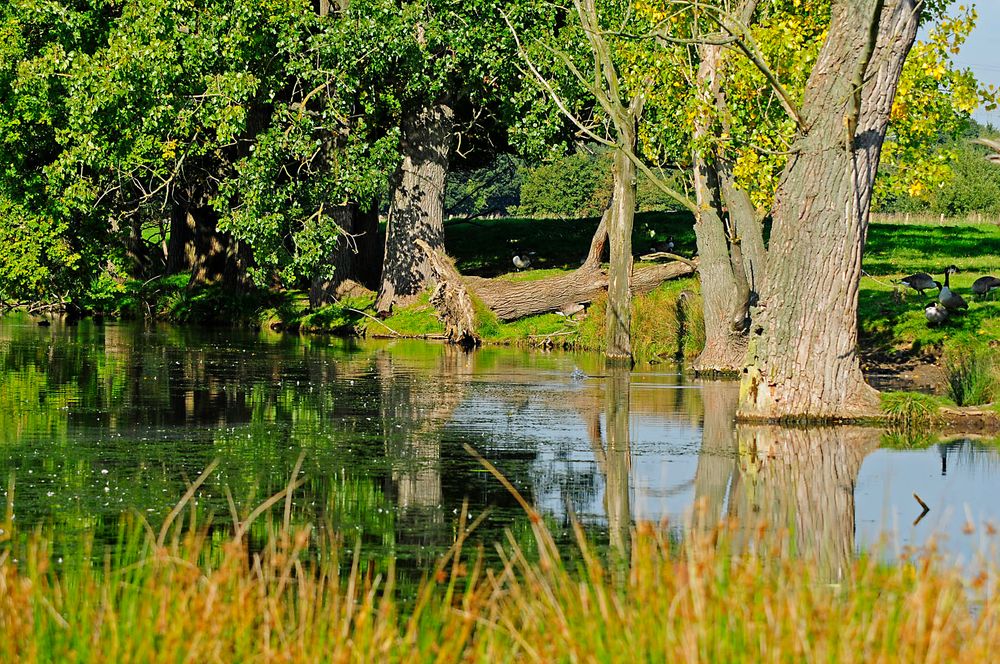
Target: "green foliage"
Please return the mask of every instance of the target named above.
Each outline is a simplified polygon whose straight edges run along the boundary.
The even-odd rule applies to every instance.
[[[986,161],[988,151],[984,148],[963,141],[954,145],[951,150],[954,156],[950,171],[933,193],[931,207],[932,211],[949,216],[960,216],[975,212],[1000,216],[1000,165]]]
[[[21,300],[30,301],[57,300],[72,287],[75,274],[81,260],[80,252],[73,247],[69,225],[65,221],[30,212],[26,206],[9,200],[0,191],[0,306]]]
[[[445,199],[445,216],[471,218],[490,215],[505,216],[516,208],[520,199],[521,181],[522,172],[518,160],[509,155],[500,155],[488,165],[481,168],[461,171],[453,170],[448,175]]]
[[[888,207],[892,200],[898,200],[903,192],[916,199],[934,201],[942,184],[959,176],[955,166],[964,147],[953,142],[967,131],[971,113],[978,107],[996,108],[998,90],[992,87],[980,84],[969,68],[959,66],[954,59],[979,18],[974,6],[959,5],[953,13],[949,13],[951,3],[943,2],[925,14],[933,17],[931,26],[911,50],[906,61],[892,109],[891,123],[883,149],[875,196],[875,205]]]
[[[518,214],[527,217],[549,217],[574,218],[600,216],[607,207],[611,197],[611,159],[606,150],[596,153],[578,152],[523,171]]]

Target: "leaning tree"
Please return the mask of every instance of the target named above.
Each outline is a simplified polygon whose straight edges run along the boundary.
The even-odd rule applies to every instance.
[[[746,369],[741,388],[741,417],[766,419],[829,418],[853,419],[878,412],[878,394],[864,382],[858,355],[857,306],[862,257],[876,172],[897,86],[907,55],[915,39],[923,5],[912,0],[833,0],[828,34],[807,82],[799,111],[801,122],[791,147],[793,154],[781,176],[775,196],[766,272],[751,336]]]

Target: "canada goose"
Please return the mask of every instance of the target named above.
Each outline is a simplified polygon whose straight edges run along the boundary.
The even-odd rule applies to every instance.
[[[924,312],[929,325],[933,326],[943,323],[949,317],[949,311],[941,302],[932,301],[926,305]]]
[[[992,290],[1000,288],[1000,279],[993,276],[984,276],[975,280],[971,288],[973,294],[982,297],[988,295]]]
[[[659,244],[656,248],[658,251],[670,253],[674,252],[675,246],[674,236],[670,236],[666,242]]]
[[[514,255],[512,260],[515,267],[519,270],[529,268],[532,263],[531,257],[536,253],[534,252],[529,252],[523,255]]]
[[[936,283],[932,276],[926,273],[916,273],[900,280],[900,283],[918,292],[923,295],[925,290],[936,289]]]
[[[943,287],[939,282],[935,282],[940,290],[938,299],[946,307],[950,310],[968,309],[968,305],[962,296],[950,290],[950,274],[958,272],[957,266],[951,265],[945,271],[945,281]]]

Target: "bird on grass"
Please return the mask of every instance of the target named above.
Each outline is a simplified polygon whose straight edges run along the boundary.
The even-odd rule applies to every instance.
[[[937,288],[937,283],[930,274],[924,273],[916,273],[900,280],[900,283],[918,292],[923,295],[925,290],[931,290]]]
[[[949,318],[949,310],[941,302],[933,301],[927,304],[924,310],[925,316],[929,325],[934,326],[941,324]]]
[[[950,311],[957,311],[961,309],[968,309],[968,305],[962,296],[952,291],[950,287],[950,275],[958,272],[958,268],[952,265],[945,269],[945,281],[943,287],[939,282],[935,282],[939,290],[938,300]]]
[[[971,288],[973,294],[982,298],[988,295],[993,290],[1000,288],[1000,279],[993,276],[983,276],[974,281]]]
[[[514,255],[512,261],[514,265],[518,270],[527,269],[531,266],[532,262],[531,256],[535,255],[535,252],[528,252],[522,255]]]
[[[654,247],[656,251],[664,252],[669,253],[673,253],[676,246],[675,244],[674,237],[670,236],[666,242],[659,243]]]

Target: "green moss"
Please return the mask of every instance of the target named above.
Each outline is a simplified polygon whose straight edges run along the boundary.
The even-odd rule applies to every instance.
[[[444,328],[434,308],[429,302],[429,293],[425,292],[421,294],[413,304],[405,307],[395,307],[391,315],[381,322],[366,317],[362,324],[362,328],[368,335],[381,336],[394,333],[404,336],[423,336],[444,334]]]

